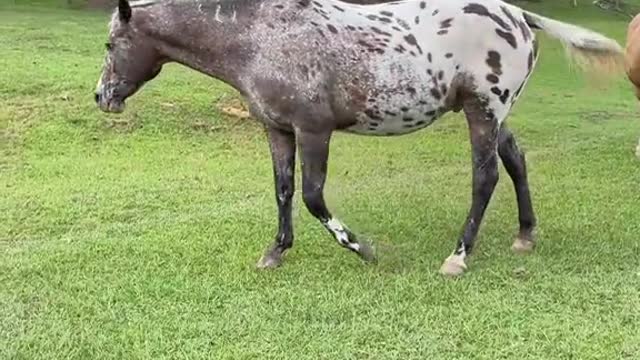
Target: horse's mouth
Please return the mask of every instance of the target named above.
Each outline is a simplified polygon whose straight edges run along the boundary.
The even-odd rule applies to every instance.
[[[103,101],[99,103],[99,107],[103,112],[108,113],[121,113],[124,111],[125,107],[126,106],[124,101],[114,99],[110,101]]]

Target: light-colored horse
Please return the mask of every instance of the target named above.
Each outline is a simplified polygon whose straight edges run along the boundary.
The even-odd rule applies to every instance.
[[[628,27],[625,51],[625,70],[630,81],[634,87],[636,97],[640,100],[640,13],[633,18]],[[640,137],[636,149],[636,156],[640,159]]]

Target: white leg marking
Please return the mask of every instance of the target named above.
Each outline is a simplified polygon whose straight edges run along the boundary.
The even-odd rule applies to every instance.
[[[216,11],[214,16],[214,20],[218,22],[223,23],[223,22],[220,18],[220,10],[221,6],[219,4],[216,9]]]
[[[343,224],[338,220],[332,217],[325,225],[329,230],[333,232],[334,235],[337,240],[342,246],[347,247],[355,251],[359,251],[361,246],[357,243],[353,243],[349,241],[348,235]]]

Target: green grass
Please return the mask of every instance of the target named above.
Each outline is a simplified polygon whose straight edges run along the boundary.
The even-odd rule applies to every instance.
[[[106,14],[16,6],[0,5],[0,315],[0,359],[205,359],[640,359],[640,163],[632,154],[640,132],[636,102],[624,80],[605,91],[592,89],[580,75],[569,70],[558,43],[542,37],[541,62],[508,122],[527,153],[534,204],[539,219],[538,248],[534,255],[519,258],[508,250],[518,224],[513,188],[504,170],[481,231],[468,273],[459,280],[445,280],[437,274],[440,263],[452,250],[470,203],[470,158],[466,124],[460,116],[450,115],[421,133],[395,138],[371,138],[339,134],[333,140],[326,197],[332,211],[355,231],[371,238],[379,248],[380,264],[369,267],[338,246],[305,209],[297,192],[294,208],[296,243],[280,270],[259,273],[253,266],[275,234],[277,220],[267,142],[256,124],[220,117],[214,102],[236,94],[225,85],[173,65],[129,102],[129,111],[117,117],[98,112],[91,97],[102,63],[107,20]],[[573,11],[562,2],[552,7],[536,5],[535,10],[602,31],[623,41],[626,20],[589,9]]]

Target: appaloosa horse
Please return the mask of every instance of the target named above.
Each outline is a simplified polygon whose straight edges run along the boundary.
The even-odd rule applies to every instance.
[[[625,52],[625,71],[629,80],[633,86],[636,98],[640,101],[640,14],[637,14],[628,25]],[[640,137],[636,148],[636,156],[640,159]]]
[[[294,187],[294,168],[296,148],[301,155],[303,200],[309,212],[318,219],[342,246],[357,253],[365,260],[375,260],[371,245],[359,239],[327,209],[323,196],[331,134],[335,131],[384,136],[407,134],[424,128],[449,111],[464,111],[468,124],[472,149],[473,182],[471,207],[455,249],[442,265],[441,272],[447,275],[460,275],[466,270],[465,257],[470,254],[486,208],[498,180],[498,156],[502,161],[513,182],[517,196],[520,230],[512,248],[516,251],[528,251],[534,248],[533,233],[536,221],[530,197],[525,161],[504,121],[527,81],[537,60],[538,49],[533,30],[542,30],[563,43],[573,54],[620,62],[623,50],[615,41],[583,28],[549,19],[497,0],[405,0],[373,5],[360,5],[331,0],[181,0],[129,2],[122,0],[112,18],[104,68],[94,96],[98,106],[105,112],[122,112],[124,101],[160,72],[164,63],[177,62],[229,84],[246,98],[253,116],[265,125],[272,157],[279,225],[276,239],[258,262],[259,269],[280,266],[284,252],[293,246],[291,210]],[[603,62],[591,62],[599,71]]]

